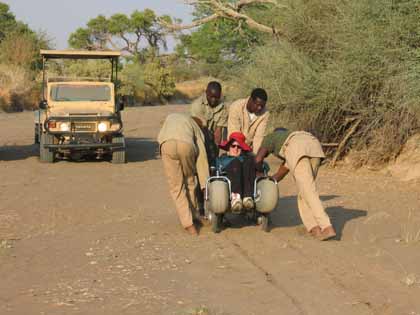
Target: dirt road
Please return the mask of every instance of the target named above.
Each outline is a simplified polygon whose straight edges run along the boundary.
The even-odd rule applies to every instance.
[[[280,184],[281,200],[273,216],[273,230],[267,234],[254,226],[246,226],[242,220],[234,218],[232,227],[217,235],[205,227],[198,238],[189,237],[179,226],[157,152],[156,138],[160,123],[169,112],[186,110],[186,106],[164,106],[129,109],[124,112],[125,132],[128,139],[128,165],[113,165],[107,162],[63,162],[42,165],[37,159],[37,149],[33,144],[32,113],[0,114],[0,314],[145,314],[208,314],[239,314],[243,315],[296,314],[303,315],[328,314],[387,314],[410,315],[420,314],[420,182],[402,183],[379,173],[322,168],[319,183],[322,198],[340,235],[340,241],[319,242],[303,236],[300,219],[297,214],[295,190],[290,177]]]

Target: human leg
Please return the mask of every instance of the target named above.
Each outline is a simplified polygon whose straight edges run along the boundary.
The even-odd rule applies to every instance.
[[[301,202],[298,197],[298,205],[302,220],[309,232],[314,226],[314,224],[319,226],[323,229],[331,225],[328,215],[326,213],[321,201],[316,187],[314,173],[316,176],[317,169],[313,170],[310,158],[304,156],[297,164],[294,171],[294,175],[298,189]]]
[[[243,194],[242,193],[242,164],[240,160],[236,158],[235,158],[223,169],[226,173],[226,177],[230,180],[231,184],[231,189],[233,193]]]
[[[190,203],[190,207],[192,211],[197,211],[197,195],[196,191],[197,187],[197,184],[195,180],[195,173],[196,167],[195,165],[196,161],[196,157],[194,149],[192,145],[187,143],[178,142],[177,146],[177,150],[181,165],[184,178],[185,178],[185,184],[187,189],[187,193],[188,199]]]
[[[192,215],[189,206],[189,201],[188,199],[184,176],[180,160],[179,159],[177,149],[177,141],[171,140],[162,144],[161,151],[162,159],[166,175],[168,180],[169,188],[173,200],[174,200],[179,219],[183,227],[186,228],[193,225]]]
[[[231,190],[232,194],[231,199],[231,210],[235,212],[242,210],[242,201],[241,197],[242,191],[242,164],[239,159],[235,158],[226,166],[224,170],[226,173],[226,177],[230,180],[231,184]]]
[[[336,236],[336,233],[331,223],[329,218],[326,214],[324,209],[325,217],[321,212],[321,215],[315,213],[315,217],[318,221],[319,219],[319,224],[321,228],[321,232],[319,236],[320,239],[326,240],[328,239]],[[321,164],[321,159],[319,158],[310,158],[314,179],[316,180],[320,164]],[[316,186],[316,181],[315,184]]]
[[[256,175],[256,168],[255,161],[253,156],[245,156],[242,165],[242,170],[243,178],[242,182],[243,188],[243,206],[247,209],[252,209],[255,205],[253,197],[254,195],[254,187]]]
[[[296,180],[296,183],[298,187],[298,191],[297,200],[299,213],[302,221],[304,225],[308,232],[309,232],[314,228],[318,226],[318,224],[313,216],[310,208],[305,201],[301,194],[300,190],[299,185]]]
[[[243,187],[243,196],[246,197],[253,197],[254,190],[254,186],[256,175],[256,170],[255,161],[253,157],[254,156],[246,156],[243,162],[242,161]]]

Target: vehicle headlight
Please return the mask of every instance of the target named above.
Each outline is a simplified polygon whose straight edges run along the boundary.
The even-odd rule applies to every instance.
[[[65,132],[71,131],[70,130],[70,123],[68,122],[64,122],[60,123],[60,131]]]
[[[99,132],[103,132],[107,131],[108,127],[106,123],[104,122],[102,122],[98,124],[98,130]]]

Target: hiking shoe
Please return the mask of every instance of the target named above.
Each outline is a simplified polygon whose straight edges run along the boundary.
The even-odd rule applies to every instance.
[[[243,207],[246,209],[250,209],[254,208],[254,202],[252,198],[250,197],[245,197],[243,200]]]
[[[324,229],[321,231],[321,235],[318,238],[319,240],[324,241],[331,239],[335,237],[336,237],[336,233],[333,227],[332,226],[328,226],[328,227]]]
[[[316,226],[312,228],[309,232],[309,234],[315,238],[320,238],[322,236],[322,232],[320,227],[318,226]]]
[[[196,227],[193,225],[190,226],[185,228],[185,231],[191,235],[194,236],[198,236],[198,233]]]
[[[240,195],[241,194],[233,193],[232,192],[231,205],[231,211],[234,212],[240,212],[242,209],[242,201]]]

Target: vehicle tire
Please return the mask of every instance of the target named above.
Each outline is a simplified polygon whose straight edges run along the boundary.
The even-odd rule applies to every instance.
[[[54,144],[54,136],[50,134],[44,133],[41,134],[40,145],[40,161],[46,163],[53,163],[54,161],[55,156],[55,152],[49,149],[44,147],[44,145],[49,144]]]
[[[224,181],[216,180],[209,183],[208,188],[209,192],[208,193],[208,206],[210,211],[214,214],[218,214],[225,213],[229,208],[230,199],[229,196],[229,189],[228,184]]]
[[[35,124],[34,133],[34,144],[38,144],[40,143],[39,134],[39,125],[37,124]]]
[[[126,159],[126,153],[125,138],[122,136],[112,137],[112,143],[115,144],[123,144],[123,148],[118,149],[112,152],[112,163],[115,164],[123,164],[127,162]]]
[[[279,197],[278,188],[277,184],[270,179],[266,178],[258,181],[257,186],[257,195],[255,199],[256,210],[261,213],[268,213],[272,211],[276,208],[278,201]]]
[[[264,232],[269,232],[270,230],[270,216],[267,212],[267,214],[263,214],[261,217],[261,227]]]
[[[215,214],[217,213],[212,213],[211,219],[212,231],[215,233],[220,233],[222,229],[223,225],[223,218],[224,214],[223,213]]]

